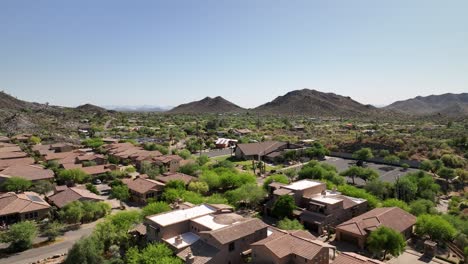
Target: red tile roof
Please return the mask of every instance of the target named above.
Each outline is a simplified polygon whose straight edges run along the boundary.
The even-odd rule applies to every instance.
[[[19,177],[27,179],[32,181],[41,180],[48,180],[54,178],[54,172],[39,165],[23,165],[14,165],[7,168],[1,171],[0,172],[0,176],[9,178],[12,177]]]
[[[164,183],[168,183],[170,181],[174,180],[178,180],[183,181],[186,185],[190,183],[191,181],[196,180],[196,177],[191,176],[186,174],[180,173],[165,173],[162,175],[157,177],[157,181],[158,180]]]
[[[25,157],[27,158],[10,159],[0,160],[0,171],[9,167],[16,165],[29,165],[34,164],[35,160],[29,157]]]
[[[269,253],[273,254],[279,258],[283,258],[292,254],[297,255],[309,260],[313,259],[324,247],[331,248],[332,246],[315,239],[316,238],[306,231],[300,231],[286,232],[281,230],[275,233],[264,239],[259,241],[252,244],[252,246],[262,246],[269,250]]]
[[[124,179],[123,181],[128,187],[131,190],[141,194],[144,194],[151,190],[161,190],[164,186],[165,184],[161,182],[154,180],[140,177],[133,180],[131,179]]]
[[[405,211],[397,207],[384,207],[380,208],[376,208],[372,210],[354,218],[343,223],[337,226],[337,230],[343,230],[357,235],[364,236],[368,234],[372,230],[380,226],[385,226],[393,229],[399,232],[402,232],[412,226],[416,223],[416,217]]]
[[[257,218],[253,218],[237,223],[236,223],[226,227],[212,231],[203,231],[199,233],[205,233],[209,234],[216,240],[221,244],[226,244],[252,234],[259,230],[269,227],[263,221]]]
[[[112,170],[108,169],[106,165],[95,165],[97,166],[93,166],[78,168],[84,172],[89,175],[97,175],[106,173],[111,171]]]
[[[105,199],[85,189],[83,189],[75,187],[71,187],[57,193],[47,198],[60,209],[69,203],[79,200],[82,201],[90,200],[95,201],[102,201]]]
[[[10,193],[5,193],[0,195],[0,216],[21,213],[31,212],[50,208],[50,205],[41,198],[39,194],[32,192],[26,192],[18,194],[9,192]]]

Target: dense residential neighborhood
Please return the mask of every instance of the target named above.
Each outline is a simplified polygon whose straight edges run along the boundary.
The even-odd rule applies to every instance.
[[[164,1],[160,0],[38,1],[0,0],[0,264],[468,264],[468,0],[439,1],[433,0],[352,1],[308,0],[277,1],[243,0]]]
[[[77,242],[92,248],[90,239],[100,239],[93,243],[104,243],[104,253],[116,246],[126,250],[118,254],[124,263],[132,263],[131,259],[143,258],[150,247],[166,248],[172,263],[380,263],[418,256],[430,259],[437,256],[441,262],[450,260],[438,252],[452,251],[451,258],[462,257],[453,240],[457,231],[451,222],[435,213],[442,205],[435,207],[433,202],[446,186],[428,173],[393,163],[405,175],[393,183],[396,193],[381,193],[386,187],[381,187],[378,178],[386,175],[373,170],[373,163],[363,156],[365,148],[355,152],[345,168],[332,166],[338,157],[330,158],[330,151],[318,142],[306,140],[295,143],[272,141],[242,143],[252,130],[221,146],[218,140],[212,149],[229,149],[220,156],[186,151],[183,145],[176,149],[153,143],[142,143],[116,138],[87,138],[80,142],[44,142],[32,134],[2,137],[0,167],[1,185],[4,192],[0,197],[0,221],[4,233],[13,232],[15,226],[26,224],[35,230],[20,244],[11,242],[5,253],[26,250],[42,237],[59,245],[61,236],[73,229],[96,221],[96,229]],[[408,196],[407,186],[398,183],[406,179],[417,182],[423,189]],[[69,264],[74,254],[88,254],[73,246],[63,259]],[[104,222],[119,229],[120,238],[109,238],[113,231],[104,231]],[[353,183],[357,177],[364,179],[364,188],[353,187]],[[115,261],[102,255],[103,261]],[[125,221],[125,225],[120,227],[120,221]]]

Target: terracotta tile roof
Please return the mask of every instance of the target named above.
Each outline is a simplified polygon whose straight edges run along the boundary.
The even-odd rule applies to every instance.
[[[203,240],[199,240],[187,247],[178,253],[176,255],[184,261],[185,261],[186,257],[189,253],[193,255],[193,264],[203,264],[208,263],[219,253],[218,249],[202,241]]]
[[[0,176],[5,177],[15,177],[13,176],[24,178],[32,181],[53,179],[54,177],[54,172],[39,165],[13,165],[1,171],[0,172]]]
[[[269,226],[259,219],[255,218],[252,218],[223,228],[212,231],[204,231],[199,233],[205,233],[209,234],[221,244],[226,244],[228,243],[249,235],[257,231],[268,227]]]
[[[383,207],[381,208],[376,208],[372,210],[354,218],[343,223],[337,226],[337,229],[343,230],[352,233],[362,236],[365,236],[371,230],[376,228],[380,226],[385,226],[393,229],[399,232],[402,232],[412,226],[416,223],[416,217],[405,211],[397,207]]]
[[[341,252],[343,253],[337,255],[335,259],[332,263],[335,264],[385,264],[385,263],[378,260],[368,258],[364,256],[355,253],[347,252]]]
[[[35,160],[29,157],[25,157],[27,158],[10,159],[0,160],[0,170],[2,170],[15,165],[29,165],[34,164]]]
[[[97,175],[106,173],[111,171],[112,170],[108,169],[106,165],[95,165],[97,166],[93,166],[78,168],[84,172],[89,175]]]
[[[266,155],[277,150],[279,148],[288,143],[276,141],[264,141],[266,142],[250,143],[242,144],[238,144],[237,147],[241,150],[243,154],[248,156],[255,155]]]
[[[13,152],[0,152],[0,160],[5,159],[10,159],[23,158],[28,156],[27,153],[19,151],[20,152],[17,151]]]
[[[154,157],[153,159],[156,163],[160,163],[165,164],[175,160],[175,161],[179,161],[183,160],[180,156],[176,155],[163,155],[165,156]]]
[[[46,150],[50,151],[50,145],[45,145],[39,144],[41,145],[34,145],[32,148],[33,151],[37,151]]]
[[[101,201],[105,200],[102,197],[95,194],[85,189],[81,189],[76,187],[72,187],[70,188],[66,188],[65,190],[61,191],[60,192],[48,197],[48,200],[52,202],[54,204],[59,208],[63,207],[67,204],[78,200],[82,201],[89,200],[97,201]]]
[[[60,164],[69,163],[75,163],[75,158],[81,154],[77,152],[62,152],[60,153],[53,153],[47,154],[44,158],[46,161],[55,160]]]
[[[265,247],[273,254],[279,258],[283,258],[292,254],[297,255],[309,260],[313,259],[324,247],[333,247],[329,245],[317,240],[309,233],[305,231],[295,231],[293,232],[283,232],[283,234],[278,233],[272,238],[269,237],[265,239],[259,241],[252,244],[252,246],[261,246]]]
[[[140,177],[133,180],[131,179],[124,179],[123,181],[128,187],[131,190],[141,194],[144,194],[151,190],[162,190],[162,188],[165,184],[161,182],[154,180]]]
[[[104,159],[104,155],[96,154],[92,153],[90,154],[86,154],[78,156],[75,158],[79,161],[92,161],[98,159]]]
[[[22,151],[20,147],[15,145],[14,146],[0,147],[0,153],[3,152],[20,152]]]
[[[18,194],[13,193],[5,193],[0,196],[0,216],[7,215],[18,213],[22,213],[31,212],[39,210],[46,209],[50,208],[50,205],[41,198],[40,198],[39,194],[32,192],[26,192]]]
[[[164,183],[168,183],[170,181],[175,180],[179,180],[183,181],[186,185],[190,183],[191,181],[196,180],[196,178],[192,176],[186,174],[180,173],[165,173],[162,175],[157,177],[157,181],[158,180]]]

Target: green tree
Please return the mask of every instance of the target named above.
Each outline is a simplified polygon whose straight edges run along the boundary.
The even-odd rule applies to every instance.
[[[103,255],[103,251],[100,245],[100,241],[99,241],[93,236],[89,236],[91,237],[82,238],[74,244],[72,248],[68,252],[67,256],[63,264],[74,264],[78,263],[83,264],[102,264],[104,261]]]
[[[48,241],[55,241],[56,239],[62,232],[64,225],[58,222],[49,222],[46,226],[44,230],[43,235],[47,237],[48,239]]]
[[[351,167],[341,173],[341,175],[351,177],[353,182],[353,186],[355,183],[355,177],[357,177],[367,182],[368,181],[372,181],[378,179],[379,175],[378,174],[375,170],[369,168],[365,168],[357,166],[351,166]]]
[[[405,240],[402,234],[392,229],[387,227],[382,226],[371,232],[367,240],[367,244],[370,251],[376,255],[380,255],[383,251],[383,259],[385,259],[388,252],[395,257],[401,254],[406,246]]]
[[[92,183],[88,183],[85,185],[87,190],[93,193],[98,195],[100,194],[95,185],[91,184]]]
[[[80,169],[70,169],[68,170],[63,170],[58,173],[57,181],[60,183],[64,184],[70,182],[84,183],[90,179],[90,176]]]
[[[322,144],[318,142],[314,142],[312,146],[305,151],[305,155],[310,158],[321,159],[323,159],[325,156],[329,154],[329,150],[325,148]]]
[[[161,243],[155,244],[150,244],[146,247],[140,251],[136,248],[130,248],[126,255],[126,263],[129,264],[183,264],[182,260],[176,257],[174,257],[172,252],[166,245]]]
[[[378,198],[362,189],[355,187],[351,185],[340,185],[342,186],[338,186],[338,191],[345,195],[358,198],[366,199],[370,208],[375,208],[379,204],[379,200]]]
[[[354,158],[359,160],[363,162],[368,160],[372,158],[373,158],[372,150],[369,148],[362,148],[359,150],[354,152],[352,156]]]
[[[0,241],[3,243],[10,243],[9,249],[16,252],[23,251],[32,247],[33,241],[37,234],[37,228],[35,223],[31,221],[24,221],[11,225],[7,231],[2,232],[0,235]]]
[[[410,206],[410,213],[416,216],[418,216],[424,214],[435,214],[436,212],[434,203],[432,201],[424,199],[419,199],[410,203],[409,208]]]
[[[410,211],[410,209],[407,203],[401,200],[395,199],[388,199],[384,201],[383,200],[382,206],[385,207],[398,207],[406,211]]]
[[[418,236],[423,236],[427,235],[431,240],[443,242],[444,241],[449,241],[453,239],[457,231],[451,224],[442,217],[438,215],[430,215],[424,214],[417,217],[415,232]]]
[[[4,183],[3,184],[3,188],[7,191],[12,191],[17,193],[26,191],[32,186],[32,182],[29,180],[19,177],[11,177],[7,179],[6,179]]]
[[[393,184],[388,182],[384,182],[380,180],[374,180],[366,183],[364,187],[365,190],[370,193],[376,196],[380,199],[383,200],[388,198],[393,195],[394,191],[393,188]]]
[[[402,177],[396,181],[395,186],[396,198],[404,201],[409,202],[414,199],[415,199],[418,191],[418,188],[417,183],[413,182],[410,178],[406,177]]]
[[[167,203],[159,201],[160,202],[156,202],[150,203],[144,207],[143,206],[142,212],[142,216],[144,217],[161,213],[166,212],[171,210],[170,206]]]
[[[29,143],[35,145],[37,145],[41,143],[41,138],[40,138],[36,136],[31,136],[29,139]]]
[[[202,155],[197,158],[197,162],[199,166],[202,166],[209,162],[209,157],[206,155]]]
[[[190,163],[189,163],[179,167],[179,172],[193,176],[197,176],[200,171],[200,165],[199,167],[198,163],[192,162]]]
[[[100,147],[105,144],[101,138],[90,138],[83,141],[82,144],[87,147],[90,148],[96,149]]]
[[[130,193],[128,187],[125,185],[119,185],[111,188],[111,197],[112,197],[121,201],[125,201],[129,199],[130,197]]]
[[[238,206],[244,206],[250,208],[256,208],[265,197],[266,195],[265,191],[262,188],[255,184],[246,184],[234,190],[226,192],[225,196],[228,199],[229,203]]]
[[[277,174],[269,176],[264,180],[263,187],[266,191],[267,190],[269,185],[270,184],[274,182],[283,183],[283,184],[287,184],[289,183],[289,179],[286,175],[280,174]]]
[[[185,149],[178,151],[177,155],[178,155],[185,160],[190,158],[191,156],[191,152]]]
[[[272,210],[272,214],[277,217],[283,219],[283,218],[292,216],[293,211],[296,207],[295,203],[294,198],[288,195],[283,195],[278,198],[274,203]]]
[[[446,183],[446,192],[449,191],[449,180],[454,179],[456,175],[455,174],[455,170],[445,167],[441,167],[437,172],[437,174],[441,177],[445,179]]]
[[[266,195],[265,191],[262,188],[255,184],[245,184],[234,190],[228,191],[225,195],[228,200],[230,204],[242,207],[243,206],[250,208],[256,208],[265,197]]]
[[[188,190],[191,191],[201,194],[205,194],[209,191],[209,187],[207,183],[200,181],[196,182],[191,182],[188,187]]]
[[[31,189],[33,191],[40,194],[44,195],[52,191],[54,188],[53,184],[49,181],[45,180],[41,180],[34,183]]]
[[[303,225],[296,219],[292,220],[288,218],[284,218],[283,220],[278,221],[277,226],[279,228],[283,230],[303,230],[305,229]]]
[[[84,211],[83,213],[82,203],[78,201],[74,201],[66,205],[59,211],[59,215],[60,219],[61,219],[67,223],[72,224],[79,223],[81,220],[83,216]]]
[[[433,165],[431,161],[429,160],[425,160],[421,162],[419,167],[421,170],[428,171],[432,171],[433,169]]]
[[[400,162],[400,158],[398,156],[390,154],[390,155],[385,156],[384,161],[391,164],[398,164]]]

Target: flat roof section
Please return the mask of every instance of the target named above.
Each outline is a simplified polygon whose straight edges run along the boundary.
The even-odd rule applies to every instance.
[[[293,190],[302,190],[317,186],[318,186],[324,183],[321,182],[313,181],[305,179],[306,180],[302,180],[294,182],[289,185],[283,186],[283,188],[285,188]]]
[[[212,230],[215,230],[220,229],[227,226],[227,225],[220,224],[215,222],[214,220],[214,216],[210,215],[206,215],[201,217],[200,217],[190,220],[194,222],[195,222]]]
[[[179,235],[164,240],[164,241],[178,249],[180,249],[191,245],[197,241],[199,240],[199,236],[191,232],[186,232],[188,233],[181,234],[180,237],[181,239],[179,243],[176,243],[176,240]]]
[[[311,198],[312,200],[327,204],[335,204],[343,200],[341,199],[334,198],[332,197],[328,197],[319,195],[312,198]]]
[[[166,226],[184,221],[202,216],[210,214],[216,212],[216,208],[203,204],[198,206],[187,209],[176,210],[169,212],[148,217],[148,219],[152,221],[161,226]]]

